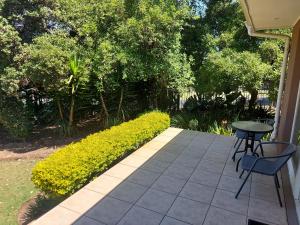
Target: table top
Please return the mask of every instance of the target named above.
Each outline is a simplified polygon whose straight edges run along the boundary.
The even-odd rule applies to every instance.
[[[272,131],[273,129],[273,127],[267,124],[258,122],[250,121],[238,121],[233,123],[232,122],[232,127],[236,129],[248,132],[259,133],[267,133]]]

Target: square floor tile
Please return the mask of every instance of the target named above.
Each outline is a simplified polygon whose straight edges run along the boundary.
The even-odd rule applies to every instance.
[[[176,165],[188,167],[195,168],[198,164],[200,160],[199,158],[194,157],[187,155],[183,154],[179,156],[173,163],[173,165]]]
[[[214,188],[196,183],[188,182],[184,187],[180,194],[180,196],[193,200],[202,202],[206,203],[210,203],[211,202],[215,192],[215,188]]]
[[[132,203],[136,202],[144,193],[147,189],[147,188],[138,184],[131,183],[131,182],[126,181],[122,183],[112,191],[112,192],[108,195],[113,197],[127,202]]]
[[[178,197],[171,208],[168,213],[168,216],[172,217],[181,221],[189,223],[195,225],[202,225],[203,222],[205,218],[205,216],[210,205],[202,203],[179,197]]]
[[[64,207],[72,210],[79,213],[84,213],[94,206],[95,204],[99,202],[103,199],[104,195],[94,191],[83,188],[71,196],[61,203],[59,204]]]
[[[85,216],[82,217],[74,223],[72,224],[75,225],[105,225],[105,224],[95,220],[91,219],[87,217],[83,217]]]
[[[185,149],[183,154],[190,156],[192,156],[196,158],[202,158],[204,156],[207,151],[207,147],[201,143],[192,143],[188,145]]]
[[[228,153],[224,152],[216,152],[212,149],[209,149],[207,153],[204,155],[203,160],[213,161],[218,162],[225,164],[226,161],[228,157]]]
[[[165,217],[160,225],[190,225],[187,223],[185,223],[181,221],[177,220],[173,218],[167,217]]]
[[[206,139],[201,137],[199,138],[195,137],[190,143],[188,147],[189,148],[194,148],[203,149],[207,150],[209,146],[210,146],[212,142],[209,140],[204,140]]]
[[[123,217],[123,219],[117,224],[120,225],[159,225],[163,218],[163,215],[159,214],[149,210],[135,206]]]
[[[122,164],[134,167],[139,167],[143,165],[147,160],[147,159],[141,156],[130,154],[132,155],[130,155],[121,161],[120,164]]]
[[[131,175],[136,169],[136,168],[129,166],[121,164],[118,164],[116,165],[104,173],[106,175],[118,178],[124,179]]]
[[[91,182],[87,185],[84,187],[87,189],[95,191],[105,195],[109,193],[116,187],[121,183],[122,183],[123,179],[113,177],[105,175],[101,175],[101,176],[97,178]]]
[[[142,146],[143,149],[147,149],[152,152],[155,152],[159,150],[165,146],[169,140],[172,140],[172,137],[164,137],[159,141],[155,141],[153,140],[149,142]]]
[[[178,155],[182,153],[184,149],[184,146],[175,144],[168,144],[162,148],[161,151],[165,151],[172,154]]]
[[[275,184],[271,185],[262,184],[260,183],[252,182],[251,186],[251,190],[250,195],[251,197],[260,199],[268,201],[272,201],[278,203],[278,198],[276,190]],[[282,191],[282,188],[280,188],[280,193],[281,199],[283,202],[284,198]]]
[[[144,208],[163,214],[166,214],[169,209],[174,201],[176,197],[176,195],[171,194],[164,192],[159,191],[154,189],[149,189],[139,200],[136,204]]]
[[[214,196],[213,200],[211,204],[219,208],[234,212],[247,216],[248,207],[249,201],[249,197],[244,195],[240,195],[237,200],[236,198],[235,200],[235,193],[217,189],[217,190]]]
[[[215,173],[221,174],[224,168],[225,164],[225,162],[221,162],[209,160],[203,158],[199,164],[197,168],[197,170],[201,170]]]
[[[178,194],[181,190],[186,182],[186,180],[184,180],[168,176],[163,176],[163,175],[153,184],[152,188],[163,191],[173,194]]]
[[[117,224],[119,220],[123,217],[130,208],[132,206],[129,203],[112,198],[108,197],[106,197],[89,211],[88,211],[86,215],[91,218],[104,223],[108,225],[113,225]]]
[[[163,175],[168,176],[174,177],[176,178],[188,180],[193,172],[194,170],[193,168],[189,167],[181,166],[176,164],[172,164],[163,174]]]
[[[242,171],[236,172],[236,163],[231,161],[233,160],[231,158],[230,161],[226,163],[225,167],[223,171],[223,175],[229,176],[231,177],[238,178],[241,172]]]
[[[129,176],[127,180],[131,182],[139,184],[145,186],[151,186],[160,175],[160,173],[152,172],[147,170],[141,169],[137,169],[133,174]]]
[[[148,160],[152,158],[159,150],[154,150],[150,148],[146,147],[141,147],[141,148],[132,153],[132,155],[140,157],[142,157]]]
[[[161,151],[157,153],[153,158],[153,159],[158,160],[164,162],[171,163],[176,159],[178,155],[177,154],[173,154],[165,151]]]
[[[80,213],[77,213],[71,210],[65,208],[61,206],[58,206],[48,212],[37,220],[31,223],[31,225],[54,225],[52,224],[67,225],[72,224],[76,221],[81,217]]]
[[[190,179],[190,181],[201,184],[209,186],[216,187],[218,185],[219,181],[221,175],[219,174],[206,171],[200,169],[196,169],[198,170],[195,170]]]
[[[141,167],[141,168],[145,170],[147,170],[153,172],[161,173],[165,171],[170,164],[170,163],[160,161],[152,159],[148,161]]]
[[[285,209],[280,207],[279,203],[270,202],[263,200],[250,198],[250,201],[248,214],[249,218],[253,219],[258,218],[256,219],[261,219],[268,222],[279,225],[286,225],[287,223]]]
[[[151,140],[151,142],[155,143],[159,142],[157,143],[162,143],[169,144],[175,137],[176,139],[176,136],[172,136],[168,135],[169,136],[165,135],[158,135],[158,136]]]
[[[246,225],[246,216],[234,213],[221,209],[211,206],[209,210],[205,220],[204,225]]]
[[[268,185],[273,185],[274,187],[274,180],[273,176],[268,176],[260,174],[254,173],[252,175],[252,182]],[[281,183],[282,185],[281,179],[282,178],[278,175],[280,185]]]
[[[243,179],[236,178],[232,177],[226,176],[223,175],[220,180],[218,187],[220,189],[221,189],[235,193],[238,191],[243,182]],[[243,194],[249,196],[250,192],[250,185],[251,179],[249,178],[247,182],[244,186],[240,194]]]
[[[184,134],[180,135],[182,134],[179,134],[170,141],[171,144],[175,144],[185,146],[190,145],[188,144],[192,141],[193,137],[193,136],[188,135]]]

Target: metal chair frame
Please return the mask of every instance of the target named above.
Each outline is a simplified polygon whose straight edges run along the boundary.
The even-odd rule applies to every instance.
[[[242,165],[242,169],[243,169],[239,177],[242,178],[243,175],[245,171],[248,171],[248,173],[242,184],[239,189],[235,197],[237,199],[239,195],[251,174],[253,173],[257,173],[269,176],[273,176],[277,194],[278,200],[281,207],[282,207],[282,203],[279,190],[280,186],[277,173],[283,167],[296,151],[296,146],[293,144],[286,142],[265,142],[258,145],[268,145],[272,144],[277,145],[289,145],[286,148],[280,155],[271,157],[266,157],[256,158],[253,162],[251,167],[250,168],[243,168],[243,162]],[[267,161],[273,163],[274,165],[278,164],[275,168],[270,174],[265,171],[269,168],[258,168],[257,166],[260,161]],[[281,162],[277,161],[281,158],[285,158],[286,159]],[[241,160],[245,160],[247,156],[249,157],[249,155],[246,155]],[[254,151],[254,153],[255,154],[259,146],[257,146]],[[292,148],[292,150],[289,149],[290,145]],[[273,158],[273,161],[269,160]],[[252,157],[256,157],[254,155]]]

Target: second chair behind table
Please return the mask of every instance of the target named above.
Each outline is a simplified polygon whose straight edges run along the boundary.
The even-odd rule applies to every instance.
[[[232,157],[232,160],[235,161],[236,155],[238,152],[239,154],[239,149],[244,140],[248,139],[247,138],[248,133],[244,131],[238,130],[235,133],[235,135],[237,139],[234,145],[235,151]],[[264,151],[262,145],[260,145],[262,140],[266,133],[257,133],[256,135],[255,133],[254,141],[258,142],[258,144],[259,144],[262,156],[264,156]],[[265,123],[272,126],[274,125],[274,120],[272,119],[257,119],[256,122],[260,122]]]

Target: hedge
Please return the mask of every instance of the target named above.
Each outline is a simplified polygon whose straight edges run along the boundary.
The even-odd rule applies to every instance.
[[[129,121],[113,127],[107,130],[90,135],[76,143],[69,144],[51,155],[47,158],[37,163],[32,172],[32,180],[36,187],[47,193],[58,195],[70,195],[82,187],[94,178],[105,171],[115,162],[127,154],[132,152],[144,143],[152,138],[170,126],[170,118],[167,114],[155,111],[143,115],[134,120]]]

